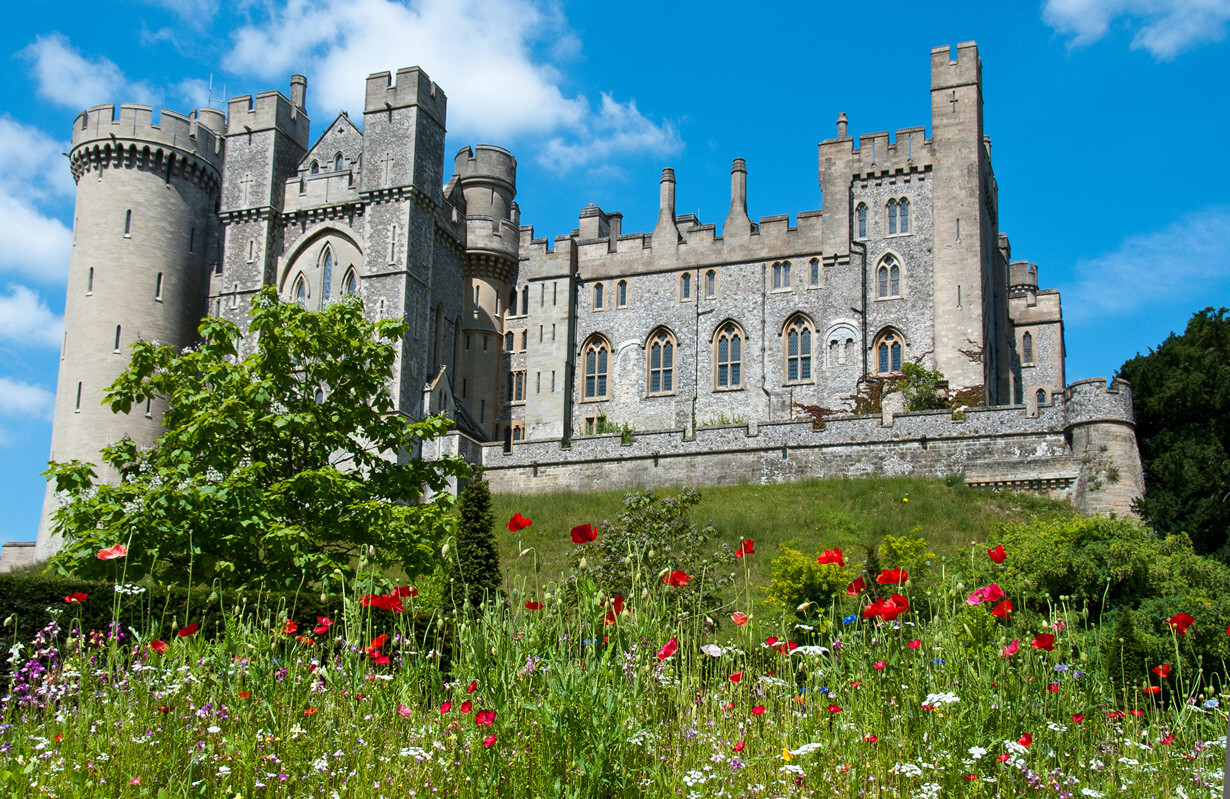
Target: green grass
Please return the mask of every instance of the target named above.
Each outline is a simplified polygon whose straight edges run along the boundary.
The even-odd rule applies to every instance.
[[[743,539],[754,539],[758,556],[749,563],[753,585],[768,585],[770,562],[784,545],[810,554],[837,546],[859,561],[886,536],[916,531],[930,543],[931,550],[942,556],[976,541],[986,540],[999,523],[1076,514],[1067,504],[1029,494],[971,490],[957,479],[905,478],[822,479],[778,485],[747,485],[703,488],[701,502],[691,517],[692,523],[714,525],[717,540],[736,549]],[[523,550],[533,548],[542,575],[554,575],[564,570],[573,547],[568,532],[574,525],[588,523],[600,526],[617,519],[623,508],[624,491],[493,496],[493,508],[499,529],[501,562],[509,588],[530,575],[532,559],[518,557]],[[516,511],[533,521],[532,526],[514,534],[502,526]],[[664,489],[658,494],[674,494],[679,489]]]

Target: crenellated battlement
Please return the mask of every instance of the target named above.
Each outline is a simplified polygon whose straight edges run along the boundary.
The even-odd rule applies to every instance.
[[[74,123],[71,144],[72,151],[93,143],[153,145],[178,151],[182,155],[192,155],[221,170],[223,142],[216,129],[216,119],[212,114],[201,120],[195,110],[187,116],[165,109],[161,109],[158,123],[153,123],[153,110],[151,106],[136,104],[120,104],[118,117],[113,103],[95,106],[79,114]]]
[[[480,144],[472,146],[464,146],[457,153],[454,159],[455,174],[466,184],[472,181],[493,183],[515,193],[517,163],[515,158],[508,150],[494,145]]]
[[[855,146],[855,138],[847,136],[826,140],[820,143],[821,159],[827,155],[847,160],[850,173],[857,177],[867,178],[887,174],[902,173],[931,169],[935,164],[935,153],[932,140],[927,138],[925,128],[921,126],[898,129],[892,137],[887,131],[859,135]]]
[[[1104,379],[1099,377],[1082,380],[1069,384],[1064,394],[1064,400],[1068,429],[1078,425],[1102,422],[1125,423],[1134,426],[1135,421],[1131,386],[1128,382],[1118,378],[1114,379],[1108,387]]]
[[[397,70],[395,82],[392,74],[387,71],[370,74],[367,79],[364,112],[371,113],[399,108],[419,107],[443,127],[445,122],[447,99],[443,91],[418,66]]]
[[[310,122],[306,113],[278,91],[269,91],[258,94],[254,99],[250,94],[233,98],[228,102],[227,135],[232,136],[252,133],[257,131],[276,130],[288,136],[295,144],[306,150],[309,144]]]
[[[1009,263],[1009,295],[1019,295],[1038,290],[1038,268],[1036,264],[1026,261],[1017,261]]]
[[[970,41],[957,44],[955,59],[952,55],[952,48],[948,46],[934,47],[931,52],[931,91],[943,90],[971,84],[981,84],[982,74],[982,65],[975,42]]]

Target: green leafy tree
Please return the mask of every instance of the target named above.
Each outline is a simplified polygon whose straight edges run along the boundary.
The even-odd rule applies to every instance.
[[[938,410],[946,407],[946,400],[940,395],[945,386],[945,378],[942,372],[929,370],[916,363],[907,362],[902,365],[903,376],[897,386],[903,395],[907,411],[915,411]]]
[[[451,522],[451,496],[437,492],[432,502],[420,503],[425,487],[441,493],[449,479],[469,472],[463,461],[448,458],[428,463],[411,456],[419,443],[445,433],[450,423],[441,417],[412,420],[396,410],[388,383],[397,358],[394,343],[406,334],[406,323],[392,320],[368,321],[357,297],[315,313],[279,300],[271,287],[256,297],[249,316],[249,356],[238,355],[242,334],[235,324],[213,317],[201,323],[199,347],[182,351],[144,341],[133,344],[130,366],[110,385],[104,401],[117,413],[128,413],[151,397],[166,401],[165,433],[145,450],[126,438],[104,448],[101,458],[118,479],[100,481],[90,463],[52,463],[46,473],[64,500],[53,521],[65,544],[53,563],[61,572],[94,573],[107,566],[94,557],[99,549],[120,543],[129,547],[124,566],[128,579],[150,574],[175,583],[224,579],[233,586],[264,581],[287,586],[319,580],[337,571],[346,578],[365,562],[417,571],[425,567]]]
[[[460,609],[468,602],[471,607],[478,608],[486,601],[493,600],[501,593],[502,583],[498,550],[494,533],[494,519],[491,507],[491,497],[488,485],[480,474],[459,493],[457,504],[459,521],[458,525],[455,557],[450,559],[449,576],[449,598],[454,609]]]
[[[1137,509],[1154,527],[1168,533],[1187,532],[1198,553],[1211,554],[1230,563],[1230,546],[1226,540],[1230,527],[1230,310],[1207,308],[1193,316],[1182,336],[1171,335],[1156,349],[1126,361],[1117,374],[1133,386],[1137,438],[1145,475],[1146,492]]]

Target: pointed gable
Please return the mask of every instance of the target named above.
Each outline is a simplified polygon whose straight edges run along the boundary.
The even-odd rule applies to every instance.
[[[343,110],[322,134],[300,162],[298,171],[299,177],[306,177],[350,171],[357,175],[361,169],[360,159],[362,151],[363,134],[350,120],[347,114]]]

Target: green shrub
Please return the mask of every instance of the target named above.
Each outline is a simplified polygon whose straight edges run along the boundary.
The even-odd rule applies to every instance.
[[[924,576],[930,567],[930,561],[936,558],[935,552],[930,552],[928,542],[918,534],[916,529],[910,533],[899,536],[886,536],[878,549],[879,560],[885,568],[904,568],[910,573],[912,578],[918,579]]]
[[[782,545],[782,554],[773,559],[771,566],[771,578],[769,590],[770,600],[781,605],[788,610],[792,610],[806,603],[813,603],[819,611],[830,605],[835,595],[843,595],[849,583],[853,578],[853,569],[835,564],[819,564],[816,555],[806,555],[800,551]]]
[[[496,599],[501,594],[502,584],[499,556],[494,533],[494,524],[489,487],[480,473],[459,492],[457,506],[459,519],[455,555],[449,559],[449,604],[456,611],[467,605],[475,609],[487,601]]]

